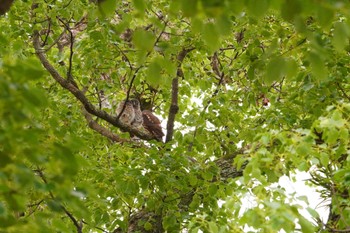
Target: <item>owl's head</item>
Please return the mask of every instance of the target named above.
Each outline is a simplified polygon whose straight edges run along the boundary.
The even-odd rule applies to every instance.
[[[130,99],[132,100],[129,100],[135,109],[136,108],[140,108],[140,104],[139,100],[135,99]]]

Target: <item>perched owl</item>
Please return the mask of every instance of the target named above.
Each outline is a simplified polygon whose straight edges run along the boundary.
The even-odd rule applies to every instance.
[[[117,118],[120,114],[119,120],[123,123],[129,125],[131,125],[135,118],[135,113],[133,105],[133,103],[129,100],[125,101],[121,101],[118,105],[116,110]]]
[[[140,106],[140,102],[136,99],[133,99],[129,101],[132,103],[134,110],[134,119],[131,123],[132,126],[138,128],[140,128],[142,126],[143,122],[143,118]]]
[[[164,134],[162,131],[161,124],[160,120],[150,111],[148,110],[144,110],[142,111],[143,123],[143,127],[157,138],[158,141],[162,141],[162,136],[163,138]]]

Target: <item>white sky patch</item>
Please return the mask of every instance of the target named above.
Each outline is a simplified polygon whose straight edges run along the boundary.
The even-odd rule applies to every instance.
[[[302,201],[296,203],[300,205],[304,208],[300,210],[300,214],[301,214],[310,221],[314,222],[312,217],[306,209],[308,206],[316,211],[317,211],[320,216],[321,220],[325,223],[327,222],[329,212],[329,208],[326,206],[330,203],[324,201],[321,197],[319,192],[317,192],[317,188],[309,186],[305,182],[311,178],[310,174],[306,172],[299,172],[292,178],[296,180],[292,182],[288,176],[282,176],[279,180],[278,184],[285,189],[287,194],[290,195],[296,194],[296,197],[301,196],[306,196],[308,204]]]

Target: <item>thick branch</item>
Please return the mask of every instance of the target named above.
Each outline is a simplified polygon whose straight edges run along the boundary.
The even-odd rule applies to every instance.
[[[171,103],[168,116],[167,128],[166,143],[172,140],[174,131],[174,127],[175,117],[179,109],[178,104],[178,85],[179,77],[183,77],[183,72],[181,66],[184,59],[188,53],[194,49],[195,48],[191,48],[187,49],[183,49],[179,54],[177,57],[178,66],[177,71],[177,75],[172,81],[172,94]]]
[[[109,139],[114,142],[126,142],[127,140],[121,138],[116,134],[115,134],[108,129],[98,124],[92,117],[85,109],[86,108],[82,108],[82,111],[85,118],[87,122],[89,127],[99,133],[103,136]]]
[[[62,87],[70,92],[74,95],[76,99],[82,103],[87,112],[100,118],[123,130],[131,133],[142,139],[147,140],[151,140],[156,138],[153,135],[146,131],[143,131],[121,123],[117,118],[109,114],[102,110],[97,109],[87,98],[81,90],[73,83],[68,80],[63,78],[47,59],[44,54],[44,50],[40,46],[40,38],[39,33],[35,30],[33,37],[33,44],[37,55],[42,64],[45,68],[50,74]]]

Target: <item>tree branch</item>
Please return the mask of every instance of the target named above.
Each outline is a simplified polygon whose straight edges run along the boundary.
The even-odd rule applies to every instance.
[[[177,75],[172,81],[172,93],[171,104],[169,110],[167,125],[167,133],[165,142],[167,143],[168,142],[172,140],[174,131],[174,127],[175,117],[179,109],[178,104],[178,85],[179,77],[183,77],[183,72],[181,66],[184,59],[188,53],[194,49],[195,48],[191,48],[185,49],[184,47],[177,57],[178,66],[177,71]]]
[[[76,99],[82,103],[87,112],[98,117],[123,130],[131,133],[144,140],[148,140],[157,139],[151,134],[147,130],[138,129],[134,128],[128,125],[122,123],[115,117],[109,114],[102,110],[97,109],[87,98],[84,94],[78,87],[68,80],[64,79],[52,65],[47,59],[45,55],[43,50],[40,45],[40,37],[38,31],[35,31],[33,37],[33,43],[35,50],[37,56],[44,67],[50,74],[64,89],[68,90],[71,94],[75,96]]]
[[[82,111],[85,118],[87,122],[89,127],[95,131],[99,133],[103,136],[109,139],[114,142],[127,142],[128,140],[120,138],[117,134],[115,134],[108,129],[104,127],[99,124],[92,118],[91,114],[88,113],[84,107],[82,107]]]

